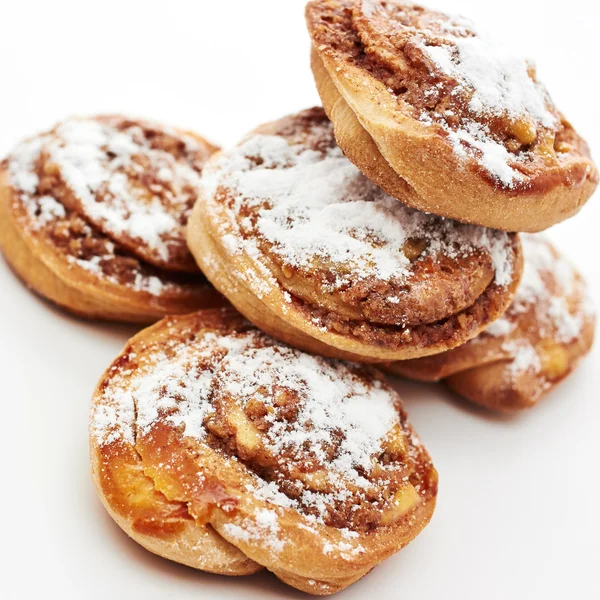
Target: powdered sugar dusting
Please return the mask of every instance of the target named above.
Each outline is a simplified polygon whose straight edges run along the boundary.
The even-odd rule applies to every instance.
[[[204,171],[203,184],[209,203],[219,202],[220,192],[234,199],[228,210],[229,222],[221,233],[224,245],[229,252],[247,252],[262,269],[259,241],[266,241],[283,263],[300,269],[331,262],[340,267],[337,279],[331,284],[332,289],[341,288],[349,282],[374,277],[383,281],[402,280],[410,275],[411,262],[404,252],[404,244],[412,239],[425,240],[426,246],[422,256],[445,256],[456,258],[483,248],[493,259],[497,285],[508,285],[512,278],[512,244],[508,233],[467,225],[409,209],[377,187],[344,157],[340,149],[331,143],[325,151],[315,150],[302,143],[292,144],[284,136],[256,134],[249,137],[240,146],[217,157]],[[330,123],[312,124],[307,138],[333,141],[333,134]],[[238,215],[248,213],[252,216],[238,220]]]
[[[121,132],[109,124],[92,119],[70,119],[59,125],[47,148],[51,161],[59,166],[65,181],[82,204],[86,213],[92,220],[100,222],[116,235],[128,234],[156,251],[163,260],[168,260],[169,254],[170,234],[180,226],[171,209],[146,189],[132,184],[127,172],[156,172],[160,180],[178,183],[174,190],[164,190],[172,204],[182,203],[181,186],[198,184],[199,174],[190,166],[178,163],[169,153],[151,148],[139,127],[133,126]],[[142,153],[147,159],[149,164],[143,167],[133,159]],[[98,194],[107,195],[111,200],[98,201]],[[173,173],[178,174],[178,179],[173,179]]]
[[[116,406],[133,401],[136,407],[135,422],[123,420],[124,436],[127,440],[126,431],[135,426],[140,433],[147,433],[159,419],[164,418],[175,426],[182,426],[184,435],[201,439],[205,437],[204,418],[211,411],[210,397],[215,371],[220,361],[221,352],[238,352],[254,341],[256,335],[238,336],[222,336],[210,333],[205,335],[197,345],[176,344],[169,353],[157,352],[148,359],[141,359],[135,369],[125,370],[112,378],[92,416],[92,428],[99,444],[105,444],[112,441],[103,427],[103,420],[98,421],[95,414],[105,406]],[[126,413],[132,418],[134,413]]]
[[[37,192],[39,179],[35,169],[35,165],[40,156],[44,143],[44,136],[25,141],[15,147],[8,160],[8,172],[10,183],[18,194],[20,201],[25,208],[30,219],[32,228],[36,230],[66,216],[65,207],[55,198],[49,195],[40,196]]]
[[[490,325],[486,331],[486,335],[499,338],[508,337],[502,347],[508,353],[514,357],[510,366],[510,374],[515,377],[523,373],[540,373],[542,364],[534,339],[529,339],[529,333],[541,339],[548,338],[560,344],[567,344],[577,339],[581,334],[586,321],[592,311],[583,280],[577,277],[576,273],[569,261],[555,252],[543,236],[522,234],[525,262],[523,277],[512,303],[505,315]],[[517,329],[521,318],[534,320],[526,330]]]
[[[523,276],[512,303],[505,316],[490,325],[486,333],[495,336],[501,336],[513,330],[515,317],[535,306],[536,319],[543,333],[551,333],[560,342],[568,343],[579,335],[583,326],[583,311],[577,306],[570,308],[567,300],[575,293],[577,282],[575,271],[569,261],[560,255],[556,256],[543,236],[523,234],[521,235],[525,258]]]
[[[425,52],[444,73],[456,79],[459,84],[472,92],[469,108],[475,113],[485,114],[506,115],[516,118],[531,117],[546,127],[554,127],[556,119],[547,107],[548,99],[544,89],[531,78],[529,72],[530,64],[520,56],[511,53],[509,45],[477,30],[472,22],[463,18],[456,19],[444,24],[445,36],[436,40],[440,45],[424,45]],[[475,35],[465,35],[472,31]]]
[[[35,162],[39,156],[43,143],[41,138],[36,138],[22,143],[14,149],[8,164],[8,170],[11,183],[19,190],[27,194],[34,194],[38,185],[39,179],[34,170],[34,166]]]
[[[281,552],[285,545],[285,541],[278,537],[279,529],[278,517],[277,513],[271,510],[263,509],[257,512],[254,519],[245,519],[241,525],[231,523],[227,523],[222,527],[225,533],[236,540],[247,543],[260,543],[266,546],[276,553]]]
[[[309,452],[319,461],[343,477],[350,477],[355,484],[363,481],[356,468],[370,470],[373,455],[380,451],[380,441],[390,430],[398,418],[397,408],[387,389],[377,380],[367,387],[363,379],[354,376],[345,364],[325,361],[293,349],[277,346],[246,350],[239,354],[232,354],[225,359],[219,381],[225,391],[233,395],[243,409],[249,401],[259,399],[275,409],[277,394],[274,389],[280,382],[285,382],[285,389],[299,397],[298,413],[292,425],[276,420],[276,410],[264,418],[271,424],[266,435],[268,447],[276,456],[289,451],[293,457]],[[326,450],[330,445],[335,431],[341,431],[345,434],[337,455],[333,460],[329,460]]]
[[[39,209],[38,221],[41,226],[45,225],[56,219],[60,219],[66,217],[66,211],[63,205],[58,202],[55,198],[47,195],[41,197],[38,199]]]
[[[386,40],[403,48],[418,49],[432,76],[452,83],[449,87],[451,98],[464,98],[464,107],[460,109],[460,117],[442,101],[440,108],[423,110],[419,117],[424,124],[436,123],[444,129],[458,157],[473,159],[499,183],[510,189],[525,178],[516,166],[527,159],[527,150],[521,155],[497,136],[492,122],[496,118],[504,119],[515,126],[513,133],[525,148],[537,139],[536,130],[540,127],[556,131],[559,123],[549,96],[543,85],[535,80],[533,64],[512,52],[510,45],[481,31],[469,20],[459,16],[451,16],[436,12],[412,13],[414,6],[393,2],[386,3],[363,0],[361,6],[364,15],[381,28]],[[399,31],[402,35],[402,44],[396,41]],[[440,89],[446,84],[440,83]]]
[[[534,346],[529,343],[508,342],[505,349],[513,354],[513,358],[508,368],[510,375],[514,378],[518,377],[525,373],[538,374],[542,368],[541,359]]]
[[[502,337],[508,334],[515,329],[515,324],[510,321],[505,317],[501,317],[488,326],[485,332],[489,335],[496,337]]]
[[[577,338],[581,332],[583,325],[583,314],[572,314],[565,298],[554,297],[550,301],[548,309],[548,316],[550,320],[556,327],[557,339],[563,342],[567,342]]]
[[[279,465],[266,478],[246,467],[249,477],[244,489],[263,507],[223,527],[223,534],[235,541],[267,544],[273,552],[281,552],[286,542],[279,529],[279,517],[288,509],[298,510],[304,517],[302,527],[313,532],[339,504],[355,511],[360,503],[369,503],[369,511],[389,508],[385,482],[397,490],[399,476],[403,482],[405,463],[396,458],[385,461],[379,459],[390,436],[407,434],[411,456],[419,448],[420,440],[405,430],[396,394],[365,368],[309,355],[276,342],[258,330],[230,333],[206,332],[192,341],[175,336],[156,346],[146,346],[138,355],[130,351],[126,361],[119,359],[102,386],[91,414],[91,432],[100,447],[120,441],[135,444],[137,436],[151,434],[156,423],[169,424],[195,443],[215,444],[221,425],[214,429],[216,414],[231,420],[236,414],[235,405],[243,416],[251,405],[263,404],[267,416],[259,429],[263,459]],[[365,551],[356,541],[358,534],[338,525],[342,540],[326,540],[330,552],[335,551],[349,559]],[[224,448],[238,448],[237,454],[222,453],[222,460],[240,466],[241,448],[251,449],[246,433],[233,444],[227,443]],[[228,430],[238,431],[238,420],[232,422]],[[306,466],[294,471],[299,464]]]
[[[139,271],[135,272],[132,280],[128,281],[124,281],[116,276],[106,272],[105,265],[110,264],[115,258],[114,249],[114,245],[107,243],[107,248],[110,253],[100,256],[93,256],[87,259],[77,258],[70,255],[66,257],[70,264],[74,264],[101,279],[119,285],[124,285],[133,290],[140,292],[146,292],[156,297],[160,296],[170,289],[174,287],[173,283],[162,279],[156,276]]]
[[[479,164],[504,185],[508,187],[513,187],[516,181],[520,181],[524,178],[518,171],[509,164],[514,158],[503,145],[491,139],[489,128],[474,122],[464,124],[463,128],[454,131],[448,128],[447,133],[457,155],[462,158],[475,158]]]
[[[118,384],[111,388],[111,392],[103,394],[102,401],[94,406],[91,414],[90,427],[91,432],[100,444],[105,445],[122,440],[131,445],[135,442],[135,423],[136,415],[134,399],[125,385]],[[119,377],[122,381],[133,373],[130,369],[125,369],[119,372]],[[118,367],[112,366],[108,375],[112,376],[119,371]],[[130,354],[129,358],[134,359],[135,355]]]

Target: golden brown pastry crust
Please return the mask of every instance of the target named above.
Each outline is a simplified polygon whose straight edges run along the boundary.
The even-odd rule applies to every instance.
[[[168,252],[161,252],[162,259],[173,254],[174,269],[158,267],[145,261],[140,255],[158,254],[159,245],[144,248],[141,243],[133,254],[128,247],[133,239],[126,218],[119,231],[112,230],[108,236],[87,218],[94,207],[81,208],[63,180],[69,174],[86,175],[85,168],[65,167],[64,173],[54,155],[54,144],[58,143],[52,132],[24,142],[0,166],[0,245],[8,263],[26,284],[39,294],[80,316],[129,322],[149,323],[171,313],[185,313],[196,309],[223,306],[226,302],[206,280],[196,266],[194,273],[181,273],[181,266],[193,260],[186,247],[183,253],[177,235],[184,242],[184,227],[179,233],[169,234],[176,241],[168,240]],[[130,120],[115,117],[94,119],[80,119],[64,122],[63,127],[72,122],[96,128],[104,127],[113,134],[117,132],[139,152],[130,162],[120,157],[125,169],[136,163],[136,186],[145,185],[146,194],[153,194],[152,174],[156,169],[156,164],[144,171],[144,153],[147,149],[141,143],[137,145],[112,123],[134,128],[134,136],[140,135],[141,127]],[[196,136],[193,143],[188,141],[191,165],[197,170],[214,148]],[[155,151],[154,161],[162,166],[165,179],[171,173],[170,185],[176,186],[178,173],[182,167],[171,164],[172,174],[168,169],[170,153]],[[71,140],[66,146],[72,164],[92,152]],[[158,144],[159,126],[144,123],[146,135],[153,131],[153,145]],[[177,202],[167,208],[180,219],[186,218],[186,212],[177,213]],[[140,218],[135,205],[129,215],[130,219]],[[180,145],[193,138],[181,133]],[[165,134],[173,145],[176,133]],[[110,178],[103,185],[111,185],[115,180]],[[66,204],[62,202],[68,196],[72,197]],[[184,195],[184,203],[192,201]],[[110,204],[111,200],[105,199],[104,205]]]
[[[94,438],[91,438],[91,456],[92,478],[99,491],[99,497],[108,513],[127,534],[150,552],[188,566],[219,574],[234,576],[248,575],[257,572],[261,567],[216,533],[209,526],[198,524],[190,515],[185,503],[169,500],[156,488],[151,478],[144,474],[143,462],[133,446],[124,442],[114,442],[108,447],[99,448]]]
[[[230,575],[252,573],[263,565],[288,584],[315,595],[327,595],[345,588],[413,539],[430,520],[435,504],[437,475],[429,457],[407,419],[396,393],[370,368],[314,357],[280,344],[254,328],[233,311],[206,311],[186,316],[168,318],[135,336],[101,379],[95,392],[90,425],[90,436],[93,477],[104,505],[126,533],[155,553],[203,570]]]
[[[324,107],[333,122],[338,143],[350,159],[377,184],[409,206],[451,218],[510,231],[540,231],[575,214],[588,199],[598,184],[598,173],[585,142],[555,108],[525,60],[507,70],[512,75],[519,70],[529,73],[530,96],[519,99],[530,103],[533,109],[508,115],[504,105],[490,109],[485,105],[486,90],[478,90],[440,67],[459,69],[456,46],[466,39],[480,39],[469,22],[403,3],[372,0],[315,0],[307,6],[307,20],[313,43],[313,70]],[[432,49],[449,48],[446,62],[443,53],[436,63]],[[528,84],[526,79],[513,85],[519,94]],[[492,80],[489,85],[495,93],[504,88]],[[477,111],[471,110],[477,100]]]
[[[386,366],[387,371],[412,379],[424,381],[443,381],[448,387],[474,402],[493,409],[512,410],[532,407],[551,389],[566,377],[589,351],[594,340],[595,318],[584,280],[543,236],[522,236],[525,258],[525,269],[523,278],[512,305],[502,317],[476,338],[456,349],[431,357],[394,363]]]
[[[521,273],[521,252],[517,236],[436,218],[404,207],[375,186],[341,155],[322,109],[311,109],[258,128],[233,150],[214,156],[203,173],[203,189],[188,226],[188,245],[208,278],[244,315],[269,334],[297,347],[327,356],[373,362],[431,354],[464,343],[502,313],[509,304]]]

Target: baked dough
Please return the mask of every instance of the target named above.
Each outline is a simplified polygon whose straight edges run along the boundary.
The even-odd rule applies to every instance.
[[[317,107],[260,127],[232,150],[215,155],[204,168],[201,193],[188,224],[188,244],[202,270],[219,291],[249,319],[271,335],[301,349],[336,358],[373,362],[422,356],[460,345],[481,331],[508,307],[521,275],[521,248],[516,235],[463,224],[411,210],[378,188],[342,155],[323,110]]]
[[[205,161],[216,149],[202,138],[149,123],[114,117],[74,118],[59,124],[51,131],[21,143],[0,166],[0,244],[8,263],[33,290],[74,313],[91,318],[148,323],[172,313],[183,313],[206,307],[222,306],[226,303],[200,272],[185,244],[185,224],[195,199],[200,172]]]
[[[510,231],[539,231],[576,214],[598,184],[598,173],[586,144],[556,108],[542,84],[536,79],[534,65],[512,54],[505,44],[480,33],[470,21],[395,0],[312,0],[307,7],[307,21],[313,44],[312,64],[317,86],[326,112],[333,122],[337,140],[344,153],[373,181],[410,207],[462,221]]]
[[[94,395],[90,424],[92,472],[102,502],[116,521],[131,537],[156,554],[202,570],[229,575],[245,575],[264,567],[288,584],[311,594],[324,595],[339,591],[368,573],[374,566],[410,542],[430,520],[435,504],[438,478],[427,452],[407,420],[398,396],[377,372],[368,367],[315,357],[280,344],[253,327],[234,311],[214,311],[168,318],[135,336],[101,379]]]
[[[451,351],[427,358],[393,363],[386,368],[390,371],[408,378],[424,381],[443,381],[456,392],[474,402],[490,408],[509,410],[528,408],[534,405],[551,389],[569,374],[589,351],[593,342],[595,326],[595,315],[584,280],[547,240],[539,235],[522,235],[525,260],[524,275],[512,305],[502,317],[490,325],[485,332],[466,344]]]

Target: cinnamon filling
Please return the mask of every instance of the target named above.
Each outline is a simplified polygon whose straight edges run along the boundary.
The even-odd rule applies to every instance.
[[[395,393],[367,367],[314,357],[279,344],[255,329],[212,333],[193,326],[168,331],[168,345],[161,338],[149,345],[128,348],[102,386],[103,402],[96,407],[95,429],[100,445],[109,445],[122,436],[139,449],[145,466],[144,471],[168,498],[189,501],[195,519],[210,521],[211,507],[219,506],[229,514],[237,510],[239,494],[251,494],[266,500],[268,506],[294,508],[314,523],[363,533],[407,516],[421,501],[435,496],[437,483],[431,462],[412,431]],[[118,417],[107,425],[105,417],[107,409]],[[133,401],[133,409],[118,404]]]
[[[60,124],[51,132],[29,140],[18,146],[5,164],[13,186],[14,209],[32,234],[43,238],[65,257],[69,264],[78,266],[103,280],[157,296],[182,288],[191,292],[209,284],[199,271],[185,245],[184,228],[197,194],[188,172],[196,179],[204,163],[214,149],[206,144],[161,130],[153,125],[116,117],[99,117],[95,119],[74,119]],[[171,219],[175,227],[165,235],[172,239],[164,240],[151,227],[162,222],[163,216]],[[134,236],[137,230],[153,243],[145,244]],[[127,211],[119,222],[116,215],[128,202]],[[115,218],[118,226],[107,226],[108,218]],[[152,262],[154,253],[159,252],[164,259]],[[191,264],[182,270],[181,263]],[[148,202],[152,209],[144,208]]]
[[[561,117],[542,85],[537,82],[534,67],[523,60],[504,54],[500,44],[489,46],[469,21],[392,0],[320,0],[309,3],[308,16],[315,47],[335,55],[369,73],[384,85],[397,101],[397,110],[427,125],[439,125],[441,134],[448,137],[458,156],[474,156],[479,164],[479,171],[492,179],[495,184],[513,188],[527,188],[527,179],[545,168],[557,166],[575,155],[590,156],[586,144]],[[503,165],[497,165],[499,154],[488,152],[491,143],[501,150]],[[485,77],[495,77],[499,81],[486,83]]]
[[[253,278],[241,278],[260,298],[270,286],[281,288],[287,303],[302,312],[317,326],[382,347],[398,348],[429,339],[456,339],[478,327],[501,308],[513,278],[517,277],[519,247],[515,235],[460,223],[413,210],[390,197],[358,171],[336,146],[332,128],[322,109],[311,109],[261,128],[239,146],[212,161],[205,172],[206,219],[222,214],[210,232],[216,245],[222,245],[226,255],[243,252],[256,261],[258,272],[265,276],[259,285]]]

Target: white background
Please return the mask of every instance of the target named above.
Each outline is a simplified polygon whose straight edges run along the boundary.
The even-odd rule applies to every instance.
[[[600,598],[599,562],[600,343],[579,370],[537,408],[526,414],[503,418],[472,408],[438,387],[398,383],[413,421],[430,449],[441,478],[437,513],[424,533],[408,547],[340,596],[345,599],[369,597],[460,600]],[[73,113],[120,112],[149,117],[198,131],[218,143],[228,145],[257,124],[318,103],[309,67],[309,43],[303,20],[303,0],[116,2],[18,1],[1,0],[0,156],[17,141]],[[25,598],[110,599],[298,598],[302,596],[266,574],[240,579],[211,576],[154,557],[127,539],[100,507],[88,475],[87,418],[89,398],[97,379],[122,346],[133,328],[84,323],[60,312],[27,291],[0,260],[0,386],[3,414],[0,438],[0,507],[3,556],[0,596],[8,600]],[[598,3],[581,0],[562,2],[535,0],[437,0],[438,7],[470,16],[534,58],[557,104],[584,134],[600,160]],[[596,197],[572,220],[554,228],[550,235],[577,263],[590,282],[596,299],[600,298],[599,236],[600,197]]]

